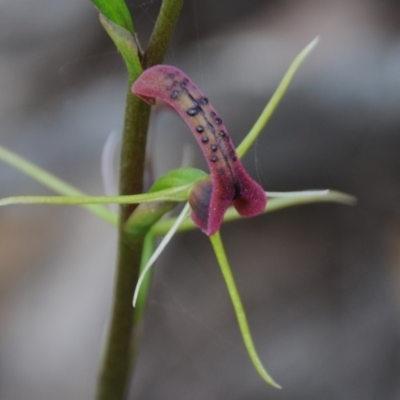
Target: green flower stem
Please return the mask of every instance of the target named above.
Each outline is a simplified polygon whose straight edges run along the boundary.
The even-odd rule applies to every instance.
[[[83,192],[46,171],[20,156],[5,148],[0,145],[0,160],[18,170],[57,193],[67,196],[86,196]],[[105,207],[97,205],[84,205],[84,207],[102,219],[114,225],[117,225],[117,216]]]
[[[237,318],[244,343],[250,358],[256,370],[259,374],[267,383],[276,388],[281,388],[280,384],[277,384],[264,368],[255,348],[249,328],[246,316],[229,264],[225,252],[219,231],[215,234],[209,237],[213,248],[227,287]]]
[[[184,0],[164,0],[162,3],[157,20],[149,41],[148,47],[144,56],[143,67],[145,69],[157,64],[161,64],[163,60],[169,43],[171,38],[183,4]]]
[[[353,205],[357,202],[354,197],[338,191],[330,191],[326,194],[322,195],[301,196],[297,197],[276,199],[269,199],[264,213],[273,212],[286,208],[306,204],[322,202],[334,202],[349,205]],[[166,234],[174,223],[176,218],[169,218],[158,221],[152,228],[151,231],[155,236],[161,236]],[[223,221],[226,222],[242,219],[242,217],[237,213],[235,209],[231,207],[226,213]],[[197,228],[191,219],[185,219],[176,232],[188,231]]]
[[[242,158],[252,145],[275,111],[280,102],[284,96],[296,72],[303,62],[319,42],[319,38],[317,37],[302,50],[294,60],[268,103],[252,128],[240,145],[236,149],[238,155]]]
[[[101,400],[121,400],[125,398],[127,385],[129,380],[131,341],[133,330],[133,312],[131,301],[139,272],[144,237],[138,236],[127,236],[124,230],[125,223],[137,205],[121,205],[120,212],[118,253],[111,321],[104,352],[103,362],[100,374],[96,399]],[[146,142],[146,138],[150,109],[147,105],[134,96],[130,91],[131,82],[129,82],[127,94],[120,169],[120,195],[132,195],[142,193]]]
[[[143,249],[144,235],[129,235],[124,229],[125,224],[136,207],[135,205],[121,205],[117,269],[111,320],[97,392],[97,400],[124,400],[130,372],[136,356],[137,336],[133,335],[135,324],[134,311],[132,307],[132,298],[139,274]],[[142,192],[146,146],[146,141],[150,111],[150,107],[131,93],[131,86],[133,82],[129,80],[127,95],[121,156],[120,179],[120,195],[134,195]],[[143,68],[162,62],[182,5],[183,0],[163,0],[157,22],[150,40],[149,49],[144,53]],[[136,336],[133,344],[132,336]]]

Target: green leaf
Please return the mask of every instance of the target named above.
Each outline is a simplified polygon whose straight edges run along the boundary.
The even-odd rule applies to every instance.
[[[100,13],[100,22],[111,38],[124,60],[128,73],[130,83],[133,83],[142,72],[142,68],[139,56],[139,52],[137,43],[131,32],[123,27],[115,23],[104,15]]]
[[[163,190],[188,185],[192,185],[198,181],[207,177],[209,175],[203,171],[199,169],[193,168],[181,168],[172,170],[161,176],[153,185],[150,189],[149,193],[157,192]]]
[[[128,31],[132,34],[134,34],[134,28],[130,13],[128,9],[124,0],[91,0],[92,2],[100,12],[102,14],[109,20]]]

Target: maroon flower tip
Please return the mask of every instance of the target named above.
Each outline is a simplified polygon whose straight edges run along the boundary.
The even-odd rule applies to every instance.
[[[211,173],[211,178],[198,182],[195,186],[189,199],[192,209],[192,219],[201,230],[208,235],[214,235],[221,226],[225,212],[229,206],[233,205],[241,216],[250,217],[257,215],[265,210],[267,199],[264,190],[246,172],[237,154],[223,121],[212,106],[208,99],[190,79],[189,77],[176,67],[164,65],[158,65],[145,70],[132,86],[133,93],[153,105],[157,97],[174,108],[187,124],[195,137],[205,157]]]

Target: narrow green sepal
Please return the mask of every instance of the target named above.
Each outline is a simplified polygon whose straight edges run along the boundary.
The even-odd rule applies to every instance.
[[[134,82],[141,73],[142,69],[141,63],[139,57],[139,49],[135,38],[131,32],[123,27],[115,23],[103,14],[100,14],[100,22],[111,38],[124,60],[128,73],[130,83]]]
[[[209,237],[214,251],[229,293],[237,319],[244,343],[250,359],[255,369],[264,381],[270,385],[278,389],[282,387],[272,378],[264,367],[262,362],[259,356],[252,338],[246,315],[234,278],[226,255],[219,231],[218,231],[213,235]]]
[[[298,69],[318,43],[319,41],[319,37],[317,37],[311,42],[298,54],[289,67],[274,93],[254,125],[246,136],[237,148],[236,151],[240,158],[242,158],[252,145],[268,122],[283,98],[286,92]]]
[[[126,4],[124,0],[91,0],[98,10],[102,14],[109,20],[128,31],[132,34],[134,34],[134,28],[130,13]]]

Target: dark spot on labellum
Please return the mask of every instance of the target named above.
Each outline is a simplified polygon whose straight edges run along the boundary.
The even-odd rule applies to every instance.
[[[208,98],[204,97],[199,100],[200,104],[205,105],[207,105],[209,101],[208,102]]]
[[[216,116],[216,112],[212,111],[210,112],[212,113],[210,113],[212,117],[215,117]]]
[[[212,152],[216,152],[218,148],[218,146],[214,144],[212,145],[211,146],[211,150]]]
[[[226,132],[222,131],[219,132],[221,133],[219,133],[221,137],[226,137],[226,135],[227,137]]]
[[[196,127],[196,131],[199,133],[203,133],[204,131],[204,127],[200,125]]]
[[[239,185],[236,181],[234,184],[234,199],[237,199],[241,194],[241,190]]]
[[[190,116],[195,116],[199,111],[198,107],[192,107],[194,108],[190,108],[187,110],[187,114]]]
[[[214,119],[214,121],[216,125],[218,125],[222,124],[222,119],[218,117]]]
[[[236,155],[235,151],[233,147],[229,146],[228,152],[229,154],[229,158],[230,156],[231,160],[236,161],[237,158]]]
[[[168,78],[173,79],[175,78],[175,74],[173,73],[168,73],[167,77],[168,75]]]
[[[209,138],[207,136],[203,136],[205,137],[202,137],[202,142],[205,143],[209,142]]]
[[[217,156],[213,156],[209,159],[213,162],[217,162],[218,161],[218,157]]]
[[[170,97],[175,100],[179,96],[180,92],[178,90],[174,90],[171,95]]]

